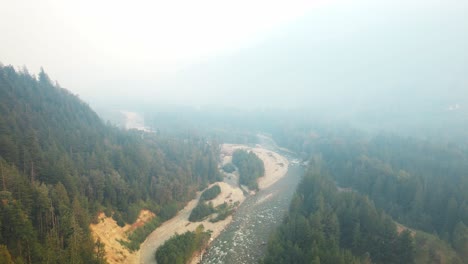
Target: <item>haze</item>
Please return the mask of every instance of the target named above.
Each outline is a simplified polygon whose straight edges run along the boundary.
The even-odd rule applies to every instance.
[[[288,264],[292,263],[381,264],[468,263],[468,0],[240,0],[236,1],[64,0],[0,0],[0,129],[0,263],[78,263],[101,264],[245,263]]]
[[[32,2],[28,1],[12,1],[5,4],[0,16],[2,31],[0,57],[3,63],[29,67],[30,72],[37,72],[41,66],[65,87],[93,105],[172,104],[197,106],[202,105],[215,105],[257,108],[271,107],[294,108],[315,108],[344,114],[381,109],[418,108],[465,109],[468,86],[468,21],[466,1],[432,1],[254,1],[238,1],[234,4],[220,1],[170,2],[81,1],[77,2],[59,1]]]
[[[77,93],[90,96],[99,91],[109,92],[116,89],[114,83],[125,81],[143,80],[154,81],[168,73],[172,73],[190,64],[221,53],[232,52],[255,42],[266,32],[301,15],[313,6],[314,2],[304,1],[281,1],[273,3],[269,1],[241,1],[229,2],[206,0],[193,2],[189,1],[63,1],[49,0],[40,2],[20,0],[5,2],[0,12],[0,28],[3,32],[0,55],[5,63],[21,66],[25,65],[33,72],[37,72],[42,65],[54,79],[60,80],[63,85]],[[118,86],[126,93],[136,85],[125,84]],[[163,88],[152,85],[151,89],[158,91]]]

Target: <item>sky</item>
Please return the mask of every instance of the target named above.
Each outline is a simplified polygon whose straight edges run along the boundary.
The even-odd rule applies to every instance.
[[[457,110],[465,111],[468,97],[468,0],[381,0],[249,1],[245,0],[231,1],[202,0],[198,1],[107,1],[66,1],[54,0],[34,1],[18,0],[12,1],[0,0],[5,2],[0,10],[0,62],[20,67],[25,66],[34,74],[42,66],[52,79],[93,105],[114,102],[118,106],[126,102],[130,103],[204,105],[216,104],[225,106],[258,107],[309,107],[330,111],[337,109],[345,113],[368,111],[430,107],[447,108],[457,104]]]
[[[460,105],[459,111],[465,111],[468,100],[468,1],[448,0],[405,1],[399,0],[385,1],[353,0],[349,1],[339,1],[311,9],[305,16],[275,29],[266,40],[230,55],[220,56],[181,71],[157,85],[171,91],[177,91],[182,95],[179,100],[186,104],[197,101],[201,105],[213,103],[233,106],[269,108],[273,107],[292,108],[296,107],[311,108],[322,113],[351,114],[359,112],[411,112],[440,111],[456,104]],[[170,95],[160,92],[158,96],[165,97]]]
[[[107,81],[130,82],[135,79],[144,80],[154,80],[219,54],[227,54],[249,46],[261,40],[263,36],[277,27],[301,16],[316,5],[319,1],[287,0],[289,1],[249,0],[226,1],[212,0],[184,1],[180,0],[169,1],[151,0],[122,1],[110,0],[82,0],[78,1],[48,0],[41,1],[23,0],[8,1],[3,0],[0,17],[0,62],[20,67],[25,66],[33,73],[43,67],[53,80],[57,80],[62,86],[86,97],[96,93],[103,94],[114,89]]]

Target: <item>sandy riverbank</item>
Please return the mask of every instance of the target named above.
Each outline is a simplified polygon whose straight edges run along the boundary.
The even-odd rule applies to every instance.
[[[258,179],[259,188],[263,189],[267,188],[276,182],[287,173],[289,163],[286,158],[277,153],[260,147],[256,147],[252,148],[244,145],[232,144],[223,144],[221,152],[223,164],[228,163],[232,161],[232,154],[235,150],[240,149],[244,149],[250,151],[252,151],[263,161],[265,169],[265,175]]]
[[[210,223],[208,219],[200,222],[192,222],[188,221],[189,216],[193,208],[197,205],[200,194],[199,192],[196,199],[191,201],[173,218],[165,222],[147,237],[145,241],[141,246],[139,251],[140,259],[138,263],[147,264],[156,263],[155,256],[156,249],[160,246],[167,240],[177,233],[181,234],[187,231],[194,231],[201,223],[205,228],[205,230],[211,230],[213,239],[219,235],[222,231],[232,220],[232,216],[227,217],[225,220],[214,223]],[[212,200],[214,207],[225,202],[232,204],[236,202],[242,203],[245,198],[241,190],[228,184],[223,182],[212,184],[221,186],[221,192],[216,199]]]
[[[232,222],[232,216],[227,217],[225,220],[214,223],[209,222],[209,218],[201,222],[189,223],[188,218],[193,208],[197,205],[200,194],[199,192],[196,198],[191,201],[173,218],[165,222],[150,234],[140,247],[139,251],[131,253],[117,242],[117,239],[126,239],[125,233],[135,225],[128,225],[123,228],[118,227],[114,220],[101,215],[99,216],[100,222],[98,225],[92,225],[91,228],[95,237],[99,237],[106,245],[106,254],[109,263],[121,263],[152,264],[156,263],[155,258],[155,253],[158,247],[171,237],[177,233],[181,234],[187,231],[194,231],[201,223],[208,230],[212,231],[211,241],[213,240]],[[253,151],[264,163],[265,169],[265,175],[258,180],[259,188],[262,189],[269,187],[283,177],[286,173],[288,169],[288,160],[282,156],[272,151],[264,149],[258,146],[253,148],[244,145],[228,144],[223,144],[221,150],[221,166],[232,161],[232,153],[237,149],[245,149],[249,151]],[[237,186],[238,178],[238,174],[227,174],[224,182],[219,182],[211,185],[218,184],[221,188],[221,193],[212,201],[214,206],[224,203],[233,204],[237,202],[242,203],[246,198],[241,189]],[[149,212],[145,212],[138,224],[147,221]],[[194,259],[191,263],[196,263],[198,259]]]
[[[198,202],[199,194],[196,199],[190,201],[187,205],[177,216],[166,222],[156,229],[146,240],[142,245],[139,252],[141,264],[156,264],[154,257],[156,249],[177,232],[180,234],[189,231],[193,231],[199,224],[203,224],[206,230],[210,230],[213,232],[210,240],[214,240],[226,227],[232,220],[231,216],[222,221],[216,223],[212,223],[207,220],[202,222],[192,223],[188,221],[189,214]],[[262,189],[269,187],[283,177],[287,173],[288,167],[288,160],[284,157],[275,152],[258,147],[252,148],[244,145],[230,144],[223,144],[221,148],[221,161],[223,165],[232,161],[232,154],[237,149],[243,149],[254,152],[264,163],[265,171],[265,175],[259,179],[259,188]],[[241,203],[244,201],[245,197],[237,184],[233,184],[229,179],[237,176],[233,174],[229,174],[225,179],[226,182],[216,183],[220,185],[221,189],[221,193],[213,202],[214,206],[227,202],[234,203],[237,201]],[[197,263],[197,259],[193,259],[192,263]]]

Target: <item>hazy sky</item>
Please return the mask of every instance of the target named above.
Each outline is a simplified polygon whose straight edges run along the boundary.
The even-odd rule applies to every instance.
[[[252,105],[261,107],[280,106],[330,106],[348,112],[352,109],[385,105],[398,109],[403,103],[416,105],[420,103],[436,106],[458,104],[464,109],[468,98],[468,0],[331,0],[299,1],[244,0],[230,1],[209,0],[189,1],[135,1],[87,0],[75,1],[53,0],[35,1],[17,0],[13,1],[1,0],[0,14],[0,62],[17,66],[27,66],[33,73],[43,66],[51,78],[89,102],[116,101],[192,104]]]
[[[146,98],[155,101],[158,95],[162,98],[169,97],[173,90],[179,93],[178,101],[186,103],[233,105],[260,107],[308,107],[323,112],[331,111],[345,115],[356,112],[413,111],[433,110],[439,111],[457,103],[461,105],[460,110],[467,111],[468,95],[468,19],[468,1],[452,0],[379,0],[342,0],[312,8],[304,17],[278,28],[264,41],[230,55],[220,56],[186,69],[157,85],[166,89]],[[153,94],[148,90],[145,94]]]
[[[130,81],[134,78],[152,80],[168,73],[173,73],[186,66],[216,55],[232,52],[261,40],[263,36],[278,26],[299,17],[316,5],[319,1],[294,0],[282,1],[260,0],[242,0],[230,1],[208,0],[187,1],[145,0],[120,1],[112,0],[81,0],[77,1],[59,0],[45,0],[41,1],[25,0],[1,0],[0,21],[0,62],[17,66],[27,66],[31,72],[37,72],[42,65],[52,78],[77,94],[91,95],[99,83],[101,90],[111,91],[113,87],[106,87],[106,80],[125,80]]]

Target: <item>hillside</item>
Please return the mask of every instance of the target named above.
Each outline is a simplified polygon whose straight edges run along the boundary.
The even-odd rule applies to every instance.
[[[370,135],[352,129],[341,127],[340,129],[311,124],[302,127],[291,127],[275,135],[278,142],[303,155],[309,162],[310,170],[319,173],[328,184],[337,185],[342,192],[338,192],[339,196],[365,197],[375,209],[416,232],[413,241],[416,251],[403,253],[411,257],[411,261],[396,261],[389,256],[382,257],[379,253],[372,253],[373,246],[366,246],[359,249],[349,241],[354,235],[344,233],[350,230],[348,226],[340,226],[341,241],[337,244],[339,248],[349,250],[365,263],[367,251],[375,263],[467,263],[468,241],[468,192],[467,162],[468,156],[466,141],[460,141],[448,144],[440,141],[432,141],[383,133]],[[305,198],[316,190],[312,188],[304,189],[301,184],[297,192],[302,195],[298,201],[300,207],[310,210],[306,205],[316,200],[321,203],[319,198]],[[333,204],[335,189],[328,194],[322,185],[321,192],[327,203]],[[360,231],[370,227],[366,219],[355,220],[354,224],[358,223]],[[288,219],[296,214],[291,210],[282,228],[290,228]],[[310,260],[319,254],[321,262],[324,251],[304,257]],[[307,244],[298,246],[301,252],[309,254]],[[395,257],[399,256],[398,247],[389,251]],[[350,221],[349,217],[344,217],[343,221]],[[320,184],[314,184],[315,188],[319,188]],[[273,259],[277,256],[269,252]],[[315,207],[311,212],[318,212]],[[298,223],[291,223],[293,228]],[[294,236],[290,242],[296,241]]]
[[[160,220],[168,219],[189,200],[194,196],[195,192],[220,177],[217,169],[218,145],[201,137],[177,138],[136,131],[125,131],[103,123],[94,111],[76,96],[52,82],[45,72],[41,71],[37,77],[29,74],[26,70],[18,71],[10,66],[0,66],[0,172],[2,180],[0,215],[0,258],[20,263],[104,263],[103,245],[92,240],[88,226],[102,212],[112,216],[121,225],[134,222],[142,209],[148,209],[157,215]]]

